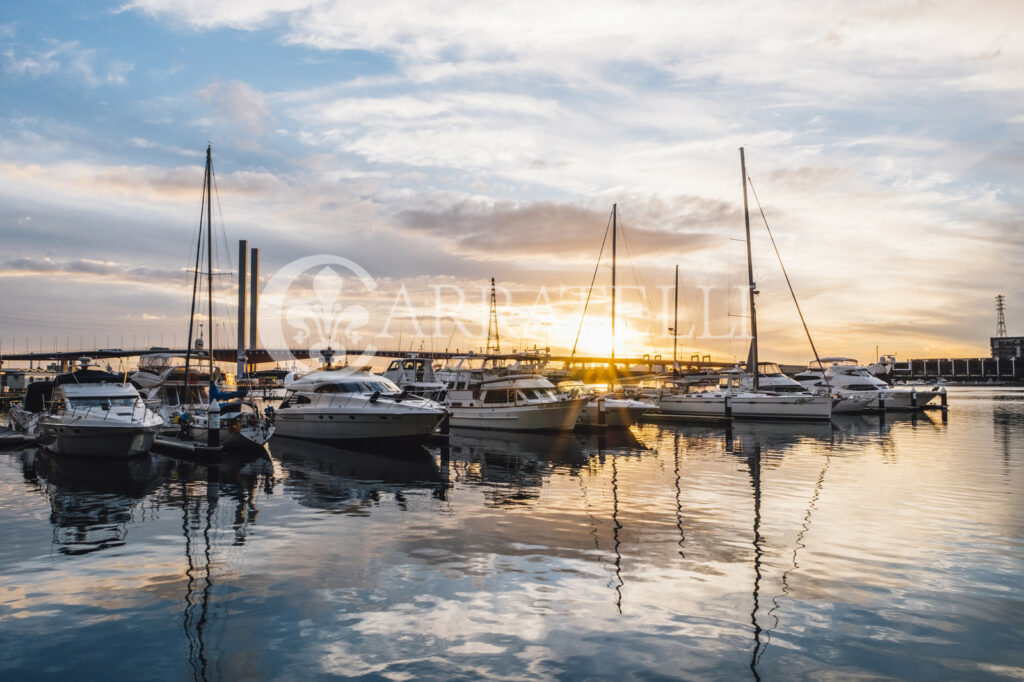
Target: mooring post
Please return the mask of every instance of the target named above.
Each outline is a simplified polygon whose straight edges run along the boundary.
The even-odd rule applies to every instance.
[[[912,388],[911,395],[911,405],[912,409],[916,409],[918,405],[917,395],[916,388]]]
[[[207,445],[211,447],[216,447],[220,445],[220,432],[221,412],[219,404],[215,399],[211,399],[208,409],[207,418],[207,430],[208,432]]]

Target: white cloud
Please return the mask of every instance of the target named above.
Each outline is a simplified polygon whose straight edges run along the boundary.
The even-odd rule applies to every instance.
[[[133,63],[121,60],[111,60],[102,66],[98,66],[100,54],[96,49],[82,47],[78,41],[62,41],[46,40],[44,49],[29,48],[11,43],[4,48],[5,68],[6,73],[34,78],[38,78],[62,72],[77,76],[86,85],[93,88],[102,85],[126,85],[127,75],[133,68]]]
[[[246,83],[238,81],[214,82],[201,89],[198,94],[201,100],[209,105],[220,129],[231,130],[242,138],[257,138],[263,135],[267,125],[274,120],[264,94]]]

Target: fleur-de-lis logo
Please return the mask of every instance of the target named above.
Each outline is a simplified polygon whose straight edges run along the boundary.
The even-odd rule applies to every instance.
[[[361,364],[367,364],[376,350],[368,343],[370,337],[358,332],[369,323],[369,313],[361,304],[346,299],[345,280],[339,270],[354,274],[356,282],[370,291],[376,288],[376,282],[365,270],[353,262],[338,256],[320,255],[304,258],[290,263],[276,273],[267,284],[262,294],[260,336],[263,345],[278,362],[288,362],[296,360],[291,350],[308,350],[311,358],[319,357],[319,352],[330,347],[340,355],[347,355],[346,349],[357,349],[361,355]],[[304,279],[311,270],[315,272],[305,295],[300,294],[296,282]]]
[[[312,286],[314,297],[310,300],[298,301],[285,306],[287,324],[295,330],[290,337],[294,347],[307,348],[316,353],[330,346],[342,351],[349,347],[358,347],[364,336],[355,331],[369,323],[369,314],[362,305],[346,305],[342,298],[344,279],[331,267],[324,267],[313,277]]]

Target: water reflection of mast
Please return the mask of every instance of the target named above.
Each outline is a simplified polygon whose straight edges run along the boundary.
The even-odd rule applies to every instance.
[[[676,505],[676,524],[680,534],[679,547],[679,553],[680,557],[685,559],[684,547],[685,539],[685,534],[682,521],[681,492],[680,462],[679,447],[679,433],[677,429],[674,433],[673,439],[674,443],[674,450]]]
[[[761,628],[757,619],[757,615],[759,608],[759,593],[761,576],[761,564],[763,553],[761,546],[760,524],[761,518],[761,474],[760,465],[761,451],[760,444],[756,444],[752,452],[747,455],[747,462],[750,472],[753,491],[753,526],[754,570],[755,578],[754,582],[751,618],[755,645],[749,665],[753,678],[759,682],[760,678],[756,666],[761,648]]]
[[[617,458],[612,456],[612,478],[613,512],[612,516],[613,524],[613,532],[615,559],[615,573],[617,582],[616,589],[617,596],[616,601],[616,607],[619,614],[622,614],[622,587],[625,585],[622,577],[622,556],[620,550],[620,532],[623,527],[619,522],[618,517],[618,505]]]
[[[191,526],[199,527],[199,514],[203,501],[197,497],[191,515],[188,483],[183,480],[182,487],[183,525],[187,564],[186,605],[183,616],[183,625],[189,645],[189,661],[195,682],[207,680],[208,661],[206,655],[204,633],[208,619],[209,605],[213,585],[211,577],[211,543],[210,532],[220,487],[213,480],[213,469],[208,469],[207,504],[203,534],[202,565],[197,565],[193,558]]]
[[[831,447],[825,457],[825,463],[816,482],[815,488],[802,524],[801,531],[797,534],[792,555],[792,567],[786,570],[782,576],[782,597],[788,596],[790,589],[788,580],[790,573],[799,568],[798,561],[798,551],[806,547],[803,540],[810,527],[812,514],[816,507],[830,463],[831,455]],[[781,606],[776,596],[772,598],[773,605],[768,614],[774,618],[773,630],[779,623],[779,618],[775,613]],[[768,633],[768,640],[758,656],[759,660],[767,648],[771,638],[771,629]]]

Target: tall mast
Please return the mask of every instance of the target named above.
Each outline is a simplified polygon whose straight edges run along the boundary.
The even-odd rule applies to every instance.
[[[751,340],[748,371],[752,373],[753,381],[753,390],[759,390],[759,374],[757,344],[757,335],[755,305],[756,286],[753,278],[749,216],[747,190],[747,175],[745,169],[745,163],[744,148],[740,147],[740,152],[743,195],[748,275],[751,333]]]
[[[675,267],[674,307],[673,340],[673,372],[676,372],[677,358],[678,319],[678,297],[679,275],[679,267],[677,263]]]
[[[207,230],[207,276],[208,298],[208,338],[207,350],[209,354],[210,382],[214,380],[213,366],[214,362],[213,356],[214,352],[213,337],[212,279],[212,167],[211,148],[209,144],[207,149],[206,168]]]
[[[616,257],[617,235],[617,204],[613,204],[612,243],[612,282],[611,305],[611,360],[614,361],[615,355],[615,326],[616,316],[615,312],[616,304]]]
[[[190,377],[190,368],[193,343],[194,320],[196,311],[196,302],[199,280],[201,252],[202,252],[202,220],[201,218],[197,237],[196,258],[193,274],[193,287],[190,311],[188,336],[186,348],[185,368],[184,379],[185,383],[180,400],[187,405],[190,401],[189,395]],[[204,173],[204,193],[206,186],[206,179]]]

